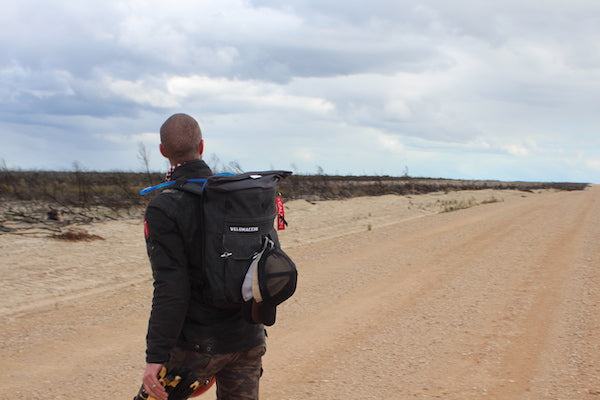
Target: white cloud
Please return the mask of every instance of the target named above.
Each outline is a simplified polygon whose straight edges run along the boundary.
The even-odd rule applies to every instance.
[[[149,133],[138,133],[130,135],[108,134],[99,134],[93,135],[98,138],[120,145],[136,145],[140,143],[150,143],[154,144],[158,146],[160,142],[159,136],[157,132],[153,132]]]
[[[309,148],[297,148],[293,150],[293,154],[294,158],[302,162],[305,162],[312,163],[316,160],[314,152]]]
[[[398,137],[395,137],[381,133],[375,135],[382,147],[382,150],[394,153],[403,154],[406,150],[405,146],[401,142]]]
[[[35,0],[6,3],[0,18],[4,30],[0,42],[0,131],[2,142],[24,135],[23,143],[58,142],[68,150],[65,157],[85,155],[100,165],[106,154],[137,142],[154,143],[149,136],[170,113],[182,111],[195,115],[212,135],[214,149],[251,165],[252,158],[270,158],[269,163],[304,163],[300,169],[311,170],[317,164],[332,172],[396,171],[405,162],[411,171],[444,171],[436,175],[478,174],[482,177],[529,177],[541,179],[558,176],[584,180],[597,175],[600,115],[595,108],[600,92],[600,5],[590,1],[522,1],[484,2],[435,0],[428,2],[374,0],[368,4],[357,0],[296,0],[284,3],[273,0],[179,0],[169,3],[156,0],[67,2],[58,0],[41,7]],[[11,143],[10,155],[31,164],[27,146]],[[55,165],[54,154],[45,154],[42,164]],[[117,157],[124,166],[129,162],[125,150]],[[238,145],[250,150],[247,155],[235,150]]]
[[[529,155],[529,150],[523,146],[517,145],[506,145],[508,146],[503,146],[501,147],[509,153],[509,154],[520,157],[524,157]]]
[[[270,112],[278,112],[282,110],[319,115],[324,115],[334,110],[334,104],[322,98],[290,94],[280,85],[250,81],[231,80],[223,78],[212,78],[204,76],[192,76],[188,77],[174,77],[170,78],[167,85],[170,93],[182,99],[198,103],[213,102],[224,105],[222,112],[230,113],[235,112],[254,112],[258,110],[264,110]]]
[[[163,108],[172,108],[179,107],[180,103],[172,96],[161,87],[160,83],[153,79],[145,79],[143,78],[135,81],[118,80],[108,81],[105,83],[109,90],[120,97],[132,100],[139,104]]]
[[[585,161],[586,168],[587,167],[593,170],[597,173],[600,172],[600,159],[593,159],[589,160],[589,159]],[[598,182],[597,180],[594,182]]]

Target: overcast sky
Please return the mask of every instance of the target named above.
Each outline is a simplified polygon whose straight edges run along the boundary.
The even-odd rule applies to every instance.
[[[390,1],[322,0],[200,0],[62,1],[4,0],[0,17],[0,160],[7,168],[67,170],[73,169],[141,171],[140,145],[147,149],[152,170],[163,171],[168,166],[158,151],[160,124],[173,113],[184,112],[196,118],[203,129],[206,161],[238,162],[244,170],[289,169],[299,173],[409,175],[447,178],[600,182],[600,2],[594,0]]]

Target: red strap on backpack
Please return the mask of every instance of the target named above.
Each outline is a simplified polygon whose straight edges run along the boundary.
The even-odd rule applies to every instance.
[[[285,217],[285,211],[283,202],[282,198],[280,195],[276,196],[276,201],[277,223],[277,230],[284,230],[287,224],[284,217]]]

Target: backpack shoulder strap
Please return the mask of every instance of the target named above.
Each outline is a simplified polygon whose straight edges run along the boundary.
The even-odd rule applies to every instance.
[[[195,195],[202,196],[207,183],[208,179],[197,178],[195,179],[188,179],[180,180],[176,181],[173,187],[175,189],[195,194]]]

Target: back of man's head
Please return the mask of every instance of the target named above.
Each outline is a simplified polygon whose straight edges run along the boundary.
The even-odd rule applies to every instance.
[[[163,154],[173,163],[181,163],[200,158],[201,152],[202,134],[199,125],[195,119],[188,115],[179,113],[181,114],[175,114],[168,118],[160,128],[160,135]]]

